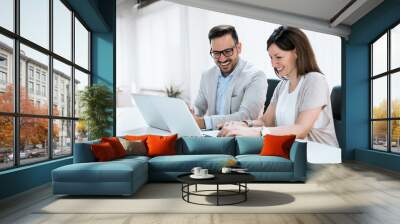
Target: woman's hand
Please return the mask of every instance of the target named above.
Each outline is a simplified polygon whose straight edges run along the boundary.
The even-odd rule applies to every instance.
[[[262,128],[250,128],[244,125],[240,124],[234,124],[230,125],[229,123],[226,123],[222,129],[218,134],[219,137],[236,136],[260,136],[260,129]]]

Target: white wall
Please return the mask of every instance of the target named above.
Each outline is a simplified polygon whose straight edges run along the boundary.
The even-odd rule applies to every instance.
[[[241,17],[194,8],[161,1],[139,10],[135,9],[130,1],[120,1],[117,7],[117,87],[124,92],[150,92],[152,88],[157,95],[168,85],[173,83],[181,87],[184,92],[183,97],[186,101],[193,103],[197,94],[201,73],[214,64],[209,54],[209,41],[207,37],[209,29],[216,25],[227,24],[235,26],[243,46],[241,57],[251,62],[264,71],[269,78],[276,78],[270,63],[266,48],[266,41],[269,36],[278,25]],[[316,57],[321,69],[326,76],[331,87],[341,83],[341,41],[339,37],[309,31],[305,31],[314,49]],[[136,128],[145,124],[134,107],[117,108],[117,134],[121,134],[125,131]]]

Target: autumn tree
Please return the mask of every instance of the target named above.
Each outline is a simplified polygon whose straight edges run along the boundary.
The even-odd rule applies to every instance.
[[[387,132],[387,122],[385,121],[375,121],[373,127],[374,138],[386,138]],[[387,108],[387,100],[383,100],[375,107],[373,107],[373,118],[386,118],[388,117]],[[398,99],[393,99],[391,102],[391,117],[398,118],[400,117],[400,100]],[[397,141],[400,137],[400,122],[398,121],[392,121],[392,127],[391,125],[392,131],[392,141]]]
[[[26,145],[35,145],[40,144],[45,145],[47,141],[48,137],[48,118],[43,118],[21,117],[20,120],[20,148],[24,149]],[[48,106],[35,105],[29,98],[29,96],[24,87],[20,87],[20,110],[22,114],[34,114],[47,115],[48,111]],[[13,124],[11,116],[0,116],[0,146],[6,148],[12,148],[13,144]],[[13,85],[8,85],[5,93],[0,93],[0,111],[5,112],[13,112],[14,102],[13,94],[14,90]],[[53,139],[59,135],[59,128],[55,125],[53,129]],[[55,113],[59,113],[57,109]]]

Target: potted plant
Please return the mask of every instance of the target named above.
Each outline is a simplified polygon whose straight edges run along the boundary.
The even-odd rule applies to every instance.
[[[180,88],[173,84],[170,84],[166,89],[165,91],[168,97],[179,98],[182,93],[182,90]]]
[[[96,84],[86,87],[81,93],[80,91],[79,105],[82,109],[82,113],[81,117],[84,121],[84,123],[87,127],[89,140],[97,139],[102,137],[109,136],[109,132],[107,130],[112,126],[113,104],[113,97],[112,93],[109,88],[104,85],[100,84]]]

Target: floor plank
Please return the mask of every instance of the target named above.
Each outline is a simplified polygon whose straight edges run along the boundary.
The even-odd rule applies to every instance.
[[[376,223],[395,224],[400,223],[400,174],[354,162],[346,162],[341,164],[327,165],[313,165],[309,166],[308,178],[307,182],[320,185],[350,203],[359,203],[363,205],[361,213],[355,214],[243,214],[37,214],[33,212],[47,203],[53,202],[57,198],[52,195],[50,185],[45,185],[4,200],[0,201],[0,223],[31,224],[65,224],[69,223],[90,224],[96,223],[113,224],[181,224],[216,224],[227,223],[231,224],[294,223],[302,223],[311,224],[316,223],[339,224],[363,224]]]

